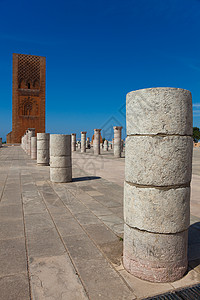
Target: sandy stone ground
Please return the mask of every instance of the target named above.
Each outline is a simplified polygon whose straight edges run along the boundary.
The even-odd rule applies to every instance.
[[[123,233],[123,192],[124,170],[124,157],[115,160],[112,150],[106,152],[102,151],[102,156],[95,157],[89,149],[85,155],[79,151],[73,152],[73,182],[64,184],[52,184],[49,180],[49,167],[37,166],[19,146],[0,147],[0,271],[0,300],[77,300],[82,299],[125,300],[140,299],[198,283],[200,282],[200,149],[194,149],[191,206],[191,225],[189,231],[189,249],[188,253],[189,263],[188,270],[183,279],[170,283],[152,283],[141,280],[131,275],[123,268],[122,261]]]

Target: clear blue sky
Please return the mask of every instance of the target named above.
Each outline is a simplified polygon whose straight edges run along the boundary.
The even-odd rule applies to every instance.
[[[11,107],[12,101],[12,53],[20,53],[45,56],[47,64],[46,105],[46,131],[52,133],[69,133],[76,132],[78,138],[81,131],[87,131],[90,138],[94,128],[104,128],[103,136],[109,138],[111,125],[120,125],[125,126],[125,103],[126,93],[137,89],[164,86],[184,88],[190,90],[193,96],[194,126],[200,126],[200,0],[69,0],[45,1],[41,0],[27,1],[22,0],[14,1],[0,0],[0,135],[5,139],[6,134],[12,129]]]

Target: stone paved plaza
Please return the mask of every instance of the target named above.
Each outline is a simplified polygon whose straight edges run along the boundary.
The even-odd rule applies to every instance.
[[[49,179],[49,166],[36,166],[36,161],[31,159],[19,146],[3,146],[0,150],[0,193],[1,197],[0,210],[0,300],[26,300],[30,299],[39,300],[75,300],[83,299],[124,300],[141,299],[185,286],[189,286],[200,282],[200,201],[199,197],[200,189],[200,149],[194,149],[191,206],[191,225],[189,231],[189,266],[187,274],[181,280],[170,283],[152,283],[138,279],[124,270],[122,263],[123,231],[123,193],[124,171],[124,152],[121,158],[114,158],[113,151],[106,152],[101,149],[102,155],[95,157],[91,149],[82,154],[79,150],[73,153],[73,183],[52,183]]]

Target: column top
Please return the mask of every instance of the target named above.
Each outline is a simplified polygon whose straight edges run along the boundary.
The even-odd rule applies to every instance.
[[[114,126],[113,129],[116,130],[122,130],[123,127],[121,126]]]
[[[76,133],[72,133],[71,135],[76,135]]]
[[[101,129],[94,129],[94,131],[99,131],[100,133]]]
[[[87,132],[86,131],[82,131],[81,134],[86,134]]]

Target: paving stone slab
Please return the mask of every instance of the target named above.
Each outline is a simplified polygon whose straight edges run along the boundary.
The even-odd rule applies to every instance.
[[[88,298],[79,278],[67,254],[66,255],[32,259],[30,265],[31,285],[32,295],[35,300],[51,300],[55,299],[83,300],[89,299]]]
[[[24,227],[23,220],[21,219],[14,219],[12,220],[0,220],[0,240],[4,239],[17,238],[24,237]]]
[[[28,278],[27,274],[15,274],[17,275],[13,275],[2,277],[0,277],[0,300],[26,300],[30,299],[29,290],[29,285]]]
[[[2,276],[15,274],[24,272],[25,274],[27,271],[26,254],[25,247],[25,242],[24,238],[12,238],[14,239],[1,240],[0,243],[0,267],[1,265],[0,272],[0,277]]]

